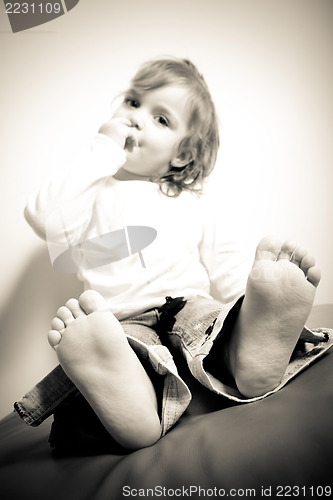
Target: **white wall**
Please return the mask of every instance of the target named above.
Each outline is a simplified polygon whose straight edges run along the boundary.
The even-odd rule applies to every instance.
[[[213,94],[221,120],[221,150],[211,189],[218,192],[222,223],[227,213],[233,217],[239,233],[251,251],[261,234],[274,233],[283,238],[293,238],[309,248],[317,257],[324,276],[316,297],[316,303],[333,302],[332,184],[332,41],[333,1],[326,0],[148,0],[115,2],[108,0],[81,0],[72,11],[52,22],[28,31],[12,34],[1,1],[0,8],[0,46],[1,68],[0,201],[1,209],[0,366],[1,374],[0,417],[11,411],[12,404],[57,362],[44,337],[55,309],[80,288],[73,277],[56,274],[51,270],[45,247],[25,224],[22,213],[27,195],[50,173],[50,160],[65,143],[64,136],[89,139],[107,113],[111,97],[125,85],[139,63],[158,54],[171,54],[191,58],[204,74]]]

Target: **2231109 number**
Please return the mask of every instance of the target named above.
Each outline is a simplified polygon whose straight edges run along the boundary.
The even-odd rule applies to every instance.
[[[311,498],[320,498],[331,497],[332,491],[332,486],[312,486],[308,487],[302,486],[302,487],[294,485],[295,486],[276,486],[276,497],[281,497],[286,498],[290,497]]]
[[[22,3],[14,2],[16,3],[9,3],[9,2],[5,4],[6,12],[8,14],[51,14],[58,14],[62,11],[62,7],[60,3],[53,3],[49,2],[45,4],[32,2],[30,3],[26,2]]]

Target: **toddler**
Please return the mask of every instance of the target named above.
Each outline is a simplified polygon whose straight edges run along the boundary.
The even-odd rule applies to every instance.
[[[87,154],[73,160],[66,175],[57,175],[29,199],[25,213],[28,223],[47,242],[53,266],[62,271],[77,272],[86,287],[79,299],[71,299],[56,312],[48,337],[63,370],[55,370],[39,384],[39,405],[28,395],[16,405],[17,411],[34,425],[44,418],[76,387],[87,400],[110,435],[125,448],[136,449],[152,445],[177,421],[190,402],[190,391],[179,375],[170,351],[175,348],[181,350],[194,377],[211,390],[237,401],[253,401],[278,390],[296,371],[287,368],[302,331],[310,335],[305,326],[321,276],[314,259],[305,249],[290,241],[282,243],[273,237],[266,237],[259,242],[252,267],[214,221],[214,217],[226,217],[200,193],[203,182],[213,169],[219,145],[218,119],[206,82],[190,61],[174,58],[160,58],[147,62],[138,70],[111,119],[101,127]]]

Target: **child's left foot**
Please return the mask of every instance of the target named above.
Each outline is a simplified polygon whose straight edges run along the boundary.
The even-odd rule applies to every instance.
[[[141,363],[130,346],[120,323],[107,308],[102,296],[92,290],[87,290],[78,299],[71,299],[57,311],[57,315],[52,322],[52,329],[48,335],[49,343],[55,350],[62,368],[87,400],[109,433],[123,446],[133,449],[149,446],[159,439],[161,432],[154,387]]]
[[[292,243],[287,241],[283,245],[273,237],[267,237],[261,240],[257,248],[255,260],[249,276],[244,300],[238,317],[230,344],[229,353],[230,367],[238,388],[243,395],[250,398],[262,395],[278,386],[286,370],[292,353],[298,340],[312,307],[316,289],[320,280],[320,271],[315,265],[315,260],[305,249],[297,247]]]

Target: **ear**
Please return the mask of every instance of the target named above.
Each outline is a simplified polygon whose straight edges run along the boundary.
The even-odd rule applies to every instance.
[[[181,153],[171,161],[171,166],[177,168],[182,168],[192,161],[192,155],[188,152],[183,152]]]

